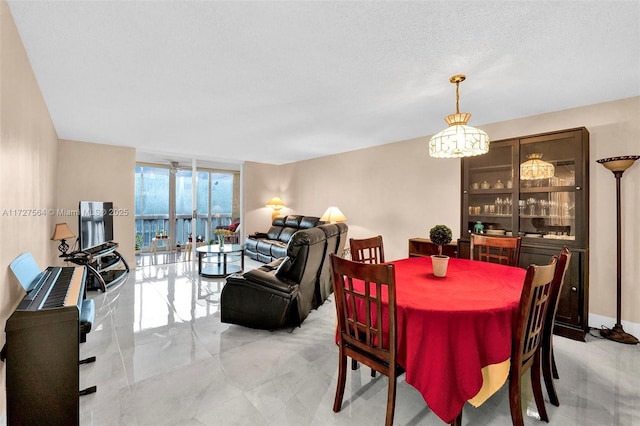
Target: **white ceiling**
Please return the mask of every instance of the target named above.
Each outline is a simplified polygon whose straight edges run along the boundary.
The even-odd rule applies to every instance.
[[[184,160],[191,158],[237,163],[247,160],[280,164],[433,134],[446,127],[443,117],[455,111],[455,86],[447,81],[452,74],[467,73],[467,79],[460,87],[460,110],[473,113],[469,124],[476,126],[525,116],[640,95],[640,1],[499,1],[329,2],[87,1],[8,1],[59,138],[136,147],[141,159]]]

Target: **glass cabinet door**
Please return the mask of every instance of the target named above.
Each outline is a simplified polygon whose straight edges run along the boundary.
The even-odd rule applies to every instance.
[[[472,233],[481,233],[489,235],[520,236],[533,244],[538,239],[545,239],[552,243],[583,246],[589,237],[586,225],[586,198],[582,186],[587,177],[584,164],[584,156],[588,151],[583,142],[586,138],[581,130],[571,130],[492,143],[488,154],[463,159],[462,224],[462,239]]]
[[[491,155],[485,155],[464,159],[468,166],[463,169],[466,174],[463,178],[467,188],[462,195],[467,199],[462,201],[468,210],[463,212],[467,219],[462,222],[467,224],[466,231],[470,233],[484,233],[490,235],[513,235],[514,229],[514,205],[517,211],[518,200],[516,183],[517,175],[513,167],[517,158],[517,149],[516,140],[512,143],[502,143],[491,147]]]
[[[518,211],[520,235],[526,238],[541,238],[553,240],[576,240],[576,234],[580,231],[576,222],[576,190],[581,188],[576,182],[576,157],[580,151],[576,145],[574,134],[568,134],[559,134],[557,138],[533,138],[523,140],[520,146],[519,159],[519,190]]]

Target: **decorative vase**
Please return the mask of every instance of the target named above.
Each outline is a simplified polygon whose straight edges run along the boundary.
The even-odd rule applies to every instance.
[[[220,234],[219,236],[218,234],[218,240],[220,249],[224,248],[224,236]]]
[[[437,277],[444,277],[446,276],[449,258],[449,256],[443,255],[431,255],[433,270],[434,275]]]

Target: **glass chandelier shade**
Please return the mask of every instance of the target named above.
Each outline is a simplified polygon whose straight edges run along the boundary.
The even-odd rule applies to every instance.
[[[527,156],[527,160],[520,165],[520,180],[526,180],[547,179],[553,177],[555,173],[555,168],[553,164],[542,160],[542,154],[538,153],[533,153]]]
[[[448,122],[453,121],[448,127],[432,137],[429,144],[430,157],[441,158],[455,158],[473,156],[484,154],[489,151],[489,138],[486,132],[466,124],[471,115],[467,113],[449,115],[445,120]],[[464,121],[457,120],[457,116],[467,116]]]
[[[456,113],[448,115],[445,119],[449,127],[443,130],[432,137],[429,142],[429,153],[431,157],[438,158],[456,158],[474,156],[487,153],[489,150],[490,141],[487,133],[480,129],[467,125],[471,115],[470,113],[459,113],[459,83],[465,80],[466,76],[461,74],[452,76],[449,81],[456,84]]]

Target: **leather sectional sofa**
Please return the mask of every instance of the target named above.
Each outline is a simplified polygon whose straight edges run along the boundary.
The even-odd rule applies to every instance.
[[[293,234],[301,229],[307,229],[315,227],[324,223],[317,217],[297,215],[289,215],[274,218],[271,226],[267,233],[256,233],[247,237],[244,246],[246,255],[255,260],[265,263],[269,263],[286,255],[286,247]]]
[[[332,291],[329,253],[341,253],[347,240],[347,224],[326,224],[294,232],[285,248],[285,257],[242,274],[235,274],[228,277],[222,291],[220,301],[222,322],[236,324],[253,328],[272,330],[289,326],[299,326],[306,318],[312,309],[316,308],[323,303]]]

